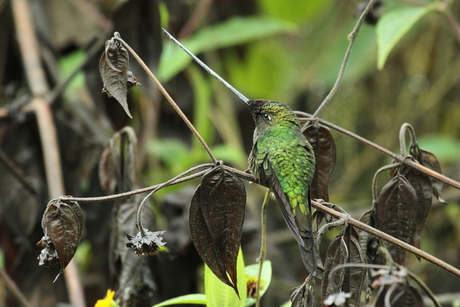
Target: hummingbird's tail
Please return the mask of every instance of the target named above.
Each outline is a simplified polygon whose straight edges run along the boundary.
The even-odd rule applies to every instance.
[[[302,261],[305,267],[312,276],[316,277],[321,278],[321,272],[318,268],[317,255],[314,238],[313,226],[311,209],[310,200],[308,200],[309,204],[309,214],[304,214],[297,210],[295,218],[296,224],[303,242],[303,246],[300,244],[298,244]]]

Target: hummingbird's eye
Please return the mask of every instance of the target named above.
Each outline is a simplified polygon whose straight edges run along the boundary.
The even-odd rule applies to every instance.
[[[267,120],[271,120],[271,118],[269,114],[265,113],[262,114],[264,119]]]

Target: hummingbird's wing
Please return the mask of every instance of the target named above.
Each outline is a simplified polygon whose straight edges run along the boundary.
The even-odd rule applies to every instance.
[[[267,185],[271,190],[274,195],[283,215],[285,221],[289,229],[296,240],[300,246],[304,247],[304,241],[302,237],[298,227],[294,216],[291,211],[291,207],[285,194],[283,191],[281,186],[275,175],[272,165],[267,155],[264,160],[259,171],[260,181],[263,184]]]

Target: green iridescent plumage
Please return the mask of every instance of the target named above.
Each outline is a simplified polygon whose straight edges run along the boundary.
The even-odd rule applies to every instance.
[[[312,148],[300,130],[300,125],[296,116],[289,107],[279,102],[266,100],[250,100],[248,104],[250,111],[254,118],[256,124],[253,147],[249,159],[249,163],[251,171],[261,184],[270,188],[274,195],[280,207],[287,225],[299,244],[303,261],[310,273],[316,273],[316,261],[312,228],[311,207],[309,197],[309,189],[314,172],[315,164],[315,156]]]

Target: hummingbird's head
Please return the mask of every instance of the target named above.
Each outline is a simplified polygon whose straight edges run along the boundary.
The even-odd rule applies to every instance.
[[[258,100],[251,100],[247,103],[256,125],[256,129],[260,132],[272,126],[283,124],[292,124],[298,126],[300,125],[296,116],[290,108],[286,105],[280,102],[260,99]]]

